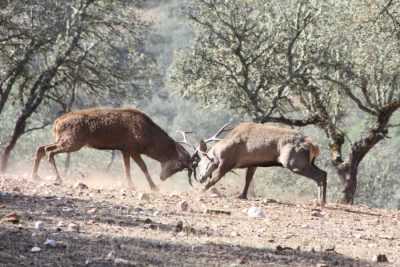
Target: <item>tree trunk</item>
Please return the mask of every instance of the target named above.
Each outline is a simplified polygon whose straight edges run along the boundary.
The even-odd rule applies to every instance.
[[[10,139],[6,145],[0,159],[0,173],[4,173],[7,169],[10,156],[13,149],[14,149],[17,142],[20,137],[24,134],[26,126],[26,116],[21,115],[17,120],[17,121],[14,128],[13,133]]]
[[[341,203],[346,204],[352,204],[354,203],[354,199],[357,188],[358,165],[355,161],[351,163],[344,163],[341,165],[337,166],[337,171],[340,178],[343,184],[343,187]]]

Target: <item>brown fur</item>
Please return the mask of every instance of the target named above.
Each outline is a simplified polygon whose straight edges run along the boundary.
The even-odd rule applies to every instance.
[[[208,152],[208,158],[203,156],[199,164],[200,168],[203,168],[200,179],[204,181],[215,169],[216,175],[206,186],[206,190],[223,177],[225,173],[235,168],[247,168],[246,183],[241,198],[246,198],[249,184],[253,177],[256,167],[282,166],[291,170],[294,172],[310,178],[316,181],[323,191],[319,196],[325,203],[326,187],[326,173],[315,166],[314,161],[320,152],[319,147],[312,142],[311,138],[305,136],[300,132],[290,129],[267,124],[247,123],[242,123],[237,126],[229,133]]]
[[[160,162],[162,166],[161,178],[165,179],[177,171],[190,167],[191,161],[189,153],[179,144],[177,143],[145,114],[137,109],[129,108],[96,108],[76,111],[64,114],[54,121],[53,132],[57,143],[46,146],[39,147],[36,158],[32,175],[37,177],[37,172],[40,160],[47,151],[49,154],[49,160],[55,170],[58,179],[60,178],[53,158],[55,154],[76,151],[85,146],[100,149],[120,150],[124,157],[126,175],[130,183],[130,172],[129,157],[133,158],[145,174],[151,187],[156,188],[149,175],[146,167],[140,155],[143,154]]]

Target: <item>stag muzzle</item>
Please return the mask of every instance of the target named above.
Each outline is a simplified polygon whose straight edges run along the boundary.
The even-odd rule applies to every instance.
[[[192,178],[192,173],[195,180],[196,181],[198,182],[196,170],[196,167],[194,166],[192,166],[188,168],[188,181],[191,187],[192,185],[193,187]]]

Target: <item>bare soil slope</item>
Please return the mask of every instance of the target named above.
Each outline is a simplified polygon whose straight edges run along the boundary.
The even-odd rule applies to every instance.
[[[54,185],[49,181],[36,182],[16,177],[0,177],[0,266],[322,266],[400,266],[400,211],[380,210],[357,206],[344,206],[329,204],[320,211],[311,203],[283,203],[272,200],[259,200],[243,201],[226,192],[201,194],[195,191],[183,193],[145,193],[116,189],[107,190],[70,184]],[[261,207],[265,214],[265,218],[250,218],[245,211],[252,206]],[[373,257],[385,253],[389,263],[375,263]],[[54,247],[43,243],[48,239],[55,241]],[[32,247],[39,247],[40,251],[32,252]],[[184,211],[184,200],[188,205],[188,210]]]

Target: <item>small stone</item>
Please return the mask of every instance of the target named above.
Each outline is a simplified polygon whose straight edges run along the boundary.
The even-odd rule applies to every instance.
[[[221,197],[223,195],[217,190],[218,189],[214,187],[210,189],[210,197],[217,198]]]
[[[130,264],[130,261],[127,260],[122,258],[115,258],[114,261],[115,264],[119,264],[126,265]]]
[[[175,227],[175,231],[177,232],[181,232],[183,229],[183,222],[181,221],[179,221]]]
[[[374,255],[373,260],[374,262],[381,263],[388,262],[388,259],[386,255],[384,254],[379,254],[375,256]]]
[[[230,236],[234,237],[238,237],[241,235],[237,232],[235,231],[232,231],[230,235]]]
[[[312,211],[311,212],[311,216],[316,217],[322,217],[323,216],[321,212],[319,211],[314,210]]]
[[[261,203],[264,204],[277,203],[277,200],[273,199],[263,199]]]
[[[156,210],[155,212],[154,210],[153,216],[158,216],[162,213],[160,211]]]
[[[21,192],[21,189],[18,187],[14,187],[13,190],[15,192]]]
[[[266,217],[264,212],[261,208],[257,207],[250,207],[247,211],[248,217],[255,218],[264,218]]]
[[[115,253],[113,250],[111,251],[107,254],[106,259],[109,260],[113,259],[115,257]]]
[[[71,222],[68,226],[68,231],[80,232],[79,231],[79,225],[72,223]]]
[[[63,207],[62,210],[64,212],[71,212],[73,209],[69,207]]]
[[[40,252],[41,250],[41,248],[36,246],[31,248],[31,252],[36,253],[36,252]]]
[[[139,193],[138,196],[139,200],[146,201],[150,200],[150,195],[146,193]]]
[[[325,251],[328,252],[334,252],[335,250],[335,246],[330,246],[326,248]]]
[[[34,228],[38,230],[42,230],[44,228],[44,224],[43,221],[36,221],[34,227]]]
[[[329,267],[329,265],[325,263],[318,263],[317,262],[316,267]]]
[[[92,214],[96,213],[97,209],[98,208],[92,208],[88,210],[87,213],[88,214]]]
[[[153,221],[149,218],[146,218],[144,221],[145,224],[151,224],[152,222]]]
[[[55,240],[50,239],[46,239],[46,241],[44,243],[45,246],[52,247],[56,247],[57,244]]]
[[[188,211],[189,209],[189,203],[188,205],[187,201],[183,200],[184,201],[180,201],[178,204],[178,210],[184,212]]]
[[[63,221],[59,221],[57,224],[57,227],[64,227],[65,225]]]
[[[86,190],[89,188],[87,185],[81,182],[77,182],[74,186],[75,189]]]
[[[173,198],[180,198],[180,195],[177,193],[172,193],[168,195],[170,196],[168,197]]]
[[[14,212],[10,213],[4,216],[0,221],[0,223],[5,222],[9,223],[18,224],[20,220],[20,218],[18,214]]]

